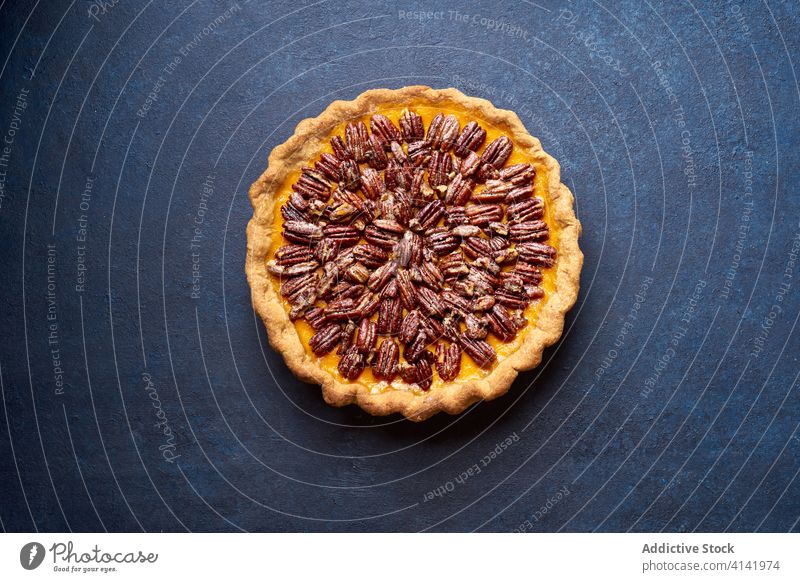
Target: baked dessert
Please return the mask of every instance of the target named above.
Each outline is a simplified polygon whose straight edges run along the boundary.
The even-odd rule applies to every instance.
[[[455,90],[413,86],[395,90],[371,89],[352,101],[334,101],[320,116],[300,122],[290,139],[272,151],[266,172],[249,188],[254,214],[248,225],[246,270],[255,309],[266,325],[270,342],[300,379],[321,385],[325,400],[336,407],[354,403],[373,415],[400,413],[418,422],[440,411],[457,414],[479,399],[492,399],[506,392],[519,372],[539,365],[543,350],[561,337],[565,313],[575,303],[583,257],[577,242],[581,227],[574,214],[572,193],[560,182],[560,166],[525,129],[516,114]]]

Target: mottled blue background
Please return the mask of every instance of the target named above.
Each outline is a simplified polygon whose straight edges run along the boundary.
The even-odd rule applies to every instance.
[[[197,1],[32,2],[0,1],[0,140],[2,267],[0,286],[2,410],[0,414],[0,525],[7,531],[361,530],[530,531],[797,531],[800,514],[798,375],[798,99],[798,7],[791,3],[511,2],[457,3]],[[416,84],[458,88],[517,111],[528,128],[562,164],[563,178],[575,193],[586,259],[580,295],[561,341],[501,399],[419,424],[326,406],[317,388],[296,381],[270,346],[252,309],[243,270],[249,185],[264,169],[269,151],[288,137],[300,119],[318,114],[335,98],[352,98],[367,88]],[[193,269],[201,275],[193,298]]]

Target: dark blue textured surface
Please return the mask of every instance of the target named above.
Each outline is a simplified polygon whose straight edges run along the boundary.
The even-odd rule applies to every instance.
[[[0,522],[4,530],[295,530],[760,531],[797,530],[800,513],[798,375],[798,150],[798,6],[734,2],[673,4],[572,2],[404,3],[349,2],[75,2],[0,2],[0,97],[1,230],[3,243],[0,450]],[[507,396],[454,417],[442,415],[421,425],[325,406],[318,389],[296,381],[270,347],[252,310],[243,269],[249,185],[263,169],[270,149],[287,139],[300,119],[318,114],[334,98],[352,98],[369,87],[454,86],[515,111],[562,165],[564,179],[576,195],[586,258],[579,301],[567,320],[567,332],[539,369],[521,376]]]

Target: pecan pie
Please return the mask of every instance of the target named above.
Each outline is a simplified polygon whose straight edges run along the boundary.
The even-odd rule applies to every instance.
[[[255,309],[265,323],[271,343],[299,378],[321,385],[326,402],[338,406],[354,403],[373,414],[401,413],[413,420],[422,420],[441,410],[456,414],[478,399],[492,399],[506,392],[519,372],[538,366],[544,349],[562,334],[565,312],[575,303],[583,257],[577,244],[581,228],[573,210],[573,195],[560,181],[560,166],[525,129],[515,113],[498,109],[486,100],[469,97],[456,90],[416,86],[395,90],[369,90],[353,101],[334,101],[319,117],[302,121],[291,138],[270,153],[268,169],[249,189],[254,215],[248,226],[246,269]]]

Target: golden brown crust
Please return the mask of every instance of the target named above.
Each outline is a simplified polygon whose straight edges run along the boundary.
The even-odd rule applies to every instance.
[[[352,101],[335,101],[318,117],[301,121],[290,139],[271,152],[267,169],[251,187],[248,193],[255,212],[247,227],[246,273],[251,289],[254,308],[265,324],[272,347],[284,356],[287,366],[302,380],[321,385],[325,401],[337,407],[355,403],[374,416],[399,413],[414,421],[421,421],[440,411],[456,414],[480,399],[491,400],[506,393],[519,372],[532,369],[540,363],[544,349],[557,341],[562,334],[565,314],[573,305],[577,297],[583,257],[578,244],[581,226],[574,213],[572,192],[560,181],[560,164],[542,149],[540,141],[530,135],[514,112],[495,108],[489,101],[467,96],[455,89],[434,89],[424,86],[409,86],[397,90],[377,89],[366,91]],[[512,139],[516,148],[524,148],[532,158],[546,165],[548,181],[548,201],[559,232],[555,288],[548,296],[534,325],[529,327],[518,349],[501,361],[484,378],[446,383],[423,392],[390,389],[374,393],[364,384],[343,382],[322,368],[314,356],[308,353],[287,313],[266,269],[266,259],[271,247],[275,201],[279,186],[288,172],[316,156],[326,143],[331,130],[342,122],[375,110],[379,106],[423,101],[435,106],[454,102],[476,112],[475,116],[504,130]]]

